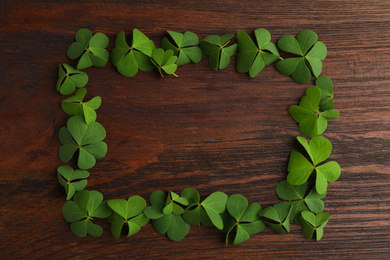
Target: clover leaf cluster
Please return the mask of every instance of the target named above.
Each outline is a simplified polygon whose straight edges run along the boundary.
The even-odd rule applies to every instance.
[[[118,239],[123,234],[128,237],[136,235],[149,221],[157,233],[164,234],[173,241],[180,241],[188,235],[191,227],[201,225],[214,227],[225,234],[226,245],[230,241],[237,244],[247,241],[250,237],[261,232],[267,225],[277,233],[289,233],[291,221],[301,226],[304,238],[320,240],[330,215],[324,211],[325,205],[323,200],[327,192],[328,184],[337,180],[341,173],[341,167],[336,161],[328,161],[332,150],[332,143],[323,135],[327,128],[329,119],[336,119],[340,112],[334,108],[333,85],[329,77],[322,75],[322,62],[326,57],[327,49],[324,43],[319,41],[316,33],[309,30],[300,31],[296,36],[284,35],[274,45],[269,31],[260,27],[254,31],[255,42],[249,34],[242,30],[237,31],[237,43],[234,43],[234,34],[219,35],[210,35],[200,40],[195,33],[187,31],[183,33],[167,30],[168,35],[162,39],[161,48],[157,48],[154,42],[136,28],[132,32],[132,36],[127,40],[124,31],[118,33],[111,55],[106,49],[110,40],[107,36],[99,32],[93,35],[89,29],[80,29],[75,36],[75,41],[70,46],[67,54],[70,59],[79,59],[75,68],[67,64],[60,64],[57,91],[64,95],[73,95],[62,101],[61,106],[64,112],[70,116],[66,125],[60,129],[58,135],[61,145],[59,149],[59,160],[74,166],[64,165],[57,168],[58,179],[65,191],[67,200],[62,208],[64,219],[69,222],[71,231],[78,237],[93,236],[100,236],[104,230],[94,222],[95,218],[107,219],[113,236]],[[306,83],[314,77],[314,85],[308,87],[299,104],[291,106],[289,110],[291,116],[297,123],[302,136],[295,137],[303,149],[291,152],[286,173],[286,179],[277,184],[276,193],[281,201],[263,208],[257,202],[250,202],[242,194],[234,194],[230,196],[218,190],[203,198],[196,189],[187,188],[180,192],[156,190],[150,196],[148,201],[137,195],[130,196],[127,200],[123,199],[104,200],[101,192],[85,190],[90,169],[107,153],[107,145],[104,141],[106,134],[104,127],[98,122],[96,110],[101,106],[101,97],[94,97],[84,102],[87,91],[84,87],[88,82],[88,75],[80,70],[93,66],[104,67],[109,59],[121,75],[132,78],[140,71],[157,70],[161,77],[165,75],[174,75],[178,67],[191,63],[197,63],[201,61],[203,54],[207,55],[210,67],[216,71],[224,69],[229,65],[237,50],[236,61],[236,70],[241,73],[248,73],[251,78],[255,77],[267,66],[276,62],[275,67],[281,74],[289,76],[298,83]],[[289,58],[282,58],[280,52],[290,53]]]

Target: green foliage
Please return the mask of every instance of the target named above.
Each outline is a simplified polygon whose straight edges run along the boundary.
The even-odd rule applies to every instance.
[[[173,50],[169,49],[165,51],[160,48],[158,48],[153,50],[151,60],[152,64],[157,68],[162,78],[163,76],[162,70],[163,71],[169,75],[173,75],[177,77],[177,75],[173,72],[175,72],[177,68],[177,64],[175,64],[176,60],[177,60],[177,56],[174,56],[174,54]]]
[[[127,201],[123,199],[114,199],[108,201],[108,206],[113,210],[113,214],[107,219],[111,224],[110,229],[113,236],[118,239],[120,236],[123,227],[126,225],[128,226],[128,231],[127,238],[139,232],[141,228],[149,222],[149,218],[146,217],[143,211],[146,207],[146,201],[141,197],[137,195],[130,197]]]
[[[70,227],[72,232],[79,237],[85,237],[87,234],[96,237],[100,236],[103,232],[102,228],[92,222],[94,218],[106,218],[111,215],[112,211],[107,205],[107,201],[103,201],[103,197],[101,193],[94,191],[83,190],[78,192],[74,196],[73,201],[68,201],[63,205],[62,210],[63,215],[66,221],[72,223]]]
[[[303,234],[305,238],[310,239],[312,238],[314,234],[317,241],[318,241],[322,238],[323,234],[323,230],[327,223],[330,217],[330,215],[329,214],[325,212],[321,212],[317,214],[315,214],[309,211],[303,211],[301,214],[303,220],[301,221],[303,226],[302,230],[302,234]]]
[[[339,111],[333,109],[322,112],[318,109],[320,108],[321,93],[319,88],[315,86],[310,86],[306,91],[306,95],[302,97],[298,107],[297,105],[290,106],[289,112],[295,121],[299,123],[299,128],[301,133],[309,137],[314,137],[322,134],[326,130],[327,126],[327,119],[336,119],[339,115]]]
[[[286,35],[280,38],[277,43],[278,47],[283,51],[300,56],[300,57],[287,58],[276,63],[276,69],[283,75],[291,76],[293,80],[299,83],[307,83],[311,78],[312,73],[316,78],[321,74],[322,68],[322,60],[324,60],[327,54],[327,49],[324,43],[320,42],[316,33],[310,30],[302,30],[297,34],[296,38],[291,35]]]
[[[275,206],[270,206],[262,210],[259,214],[260,217],[263,217],[263,220],[267,226],[271,227],[274,231],[281,234],[284,233],[290,232],[290,217],[293,207],[291,203],[287,202],[281,202],[274,205]]]
[[[72,168],[68,166],[61,166],[57,168],[57,176],[60,183],[65,189],[67,196],[67,200],[71,199],[75,193],[76,191],[80,191],[84,189],[85,188],[87,184],[87,180],[85,178],[89,177],[89,175],[88,171],[84,170],[77,169],[75,170]]]
[[[104,67],[109,59],[109,53],[105,49],[108,45],[109,41],[108,37],[102,33],[97,33],[92,36],[92,32],[87,29],[81,29],[77,31],[75,38],[77,40],[71,44],[68,49],[67,54],[70,59],[76,59],[81,56],[77,66],[78,70],[84,69],[92,66],[99,67]]]
[[[327,189],[327,182],[334,182],[340,177],[341,169],[337,162],[333,161],[328,162],[321,165],[317,165],[324,161],[330,156],[332,149],[332,145],[329,140],[320,136],[316,137],[311,139],[309,143],[303,137],[297,137],[298,140],[305,149],[311,159],[312,163],[307,160],[302,154],[296,151],[291,151],[288,167],[287,181],[292,185],[300,185],[306,182],[313,170],[316,170],[316,180],[315,185],[316,191],[320,194],[324,194]]]
[[[320,90],[321,94],[320,104],[320,109],[323,111],[333,110],[334,109],[333,96],[333,86],[332,82],[330,78],[326,76],[321,76],[316,79],[315,84]]]
[[[164,50],[171,50],[175,53],[173,54],[178,57],[176,63],[177,66],[181,66],[190,63],[190,62],[197,63],[201,60],[202,56],[202,50],[198,47],[199,41],[197,35],[192,32],[187,31],[184,34],[168,30],[167,31],[168,33],[173,40],[174,44],[166,37],[163,38],[161,45]]]
[[[229,43],[234,34],[227,34],[220,37],[217,35],[211,35],[206,37],[200,41],[200,47],[203,53],[209,56],[209,64],[212,69],[216,71],[219,69],[223,69],[227,67],[230,62],[230,58],[233,56],[237,49],[237,43],[230,46],[226,47]]]
[[[271,64],[279,59],[279,54],[278,50],[275,45],[271,42],[271,35],[266,29],[260,28],[254,31],[257,43],[257,46],[245,31],[239,30],[237,31],[238,51],[236,67],[237,71],[241,73],[245,73],[249,72],[249,76],[253,78],[254,77],[263,70],[264,67]]]
[[[107,136],[105,130],[101,124],[94,122],[86,124],[82,116],[77,115],[72,117],[68,120],[67,127],[62,127],[59,132],[59,139],[62,145],[59,150],[59,157],[64,162],[68,162],[73,156],[78,149],[78,160],[77,164],[80,169],[91,169],[96,163],[96,158],[103,158],[107,152],[107,144],[101,141]]]
[[[151,55],[152,57],[152,52],[156,47],[152,40],[151,40],[140,31],[138,29],[134,29],[131,44],[131,48],[127,43],[125,38],[125,34],[123,31],[119,32],[116,38],[115,44],[115,48],[111,51],[111,59],[112,63],[117,69],[120,74],[127,77],[132,77],[137,74],[138,70],[145,71],[151,71],[154,67],[150,60]]]
[[[69,115],[80,115],[84,116],[84,120],[88,125],[96,120],[97,116],[95,111],[100,107],[101,103],[101,97],[95,97],[87,102],[82,102],[87,92],[88,91],[84,88],[77,90],[74,96],[68,98],[62,101],[61,106],[64,112]]]
[[[70,66],[66,64],[63,64],[59,66],[59,78],[57,82],[57,91],[58,91],[63,95],[69,95],[73,93],[75,91],[76,87],[80,88],[84,87],[87,83],[88,82],[88,78],[87,74],[78,70],[76,70]]]

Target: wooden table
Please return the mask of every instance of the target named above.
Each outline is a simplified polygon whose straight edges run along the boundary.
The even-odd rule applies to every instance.
[[[1,0],[0,39],[0,79],[0,259],[67,259],[71,257],[86,259],[108,258],[171,259],[259,258],[282,259],[288,258],[305,259],[384,259],[390,256],[390,0],[274,1],[116,1],[51,1]],[[66,51],[78,29],[86,28],[107,34],[110,40],[109,51],[113,48],[116,34],[123,30],[128,34],[137,27],[159,45],[167,30],[194,31],[201,39],[208,35],[234,33],[240,28],[252,35],[253,30],[262,27],[271,31],[273,43],[286,34],[296,35],[302,29],[313,29],[329,49],[322,72],[334,81],[335,103],[341,114],[340,119],[331,121],[325,135],[333,144],[332,158],[342,166],[342,175],[338,181],[329,185],[324,208],[331,216],[322,240],[317,242],[303,238],[299,227],[293,224],[291,234],[278,235],[268,228],[241,245],[224,246],[224,235],[215,229],[204,227],[192,227],[188,236],[180,242],[170,242],[165,235],[157,234],[149,223],[135,237],[114,239],[109,232],[109,223],[101,221],[105,233],[99,238],[77,238],[71,232],[60,211],[66,197],[56,178],[56,168],[62,164],[58,157],[58,132],[69,118],[61,111],[60,103],[63,97],[55,91],[59,63],[67,63],[75,67],[76,63],[67,58]],[[101,191],[106,199],[125,198],[137,194],[147,198],[156,189],[179,191],[189,186],[198,189],[203,197],[217,190],[231,194],[240,193],[265,207],[279,201],[275,194],[276,184],[286,177],[289,152],[300,148],[295,138],[299,134],[297,125],[288,114],[288,108],[297,103],[310,83],[298,84],[277,72],[272,64],[254,79],[236,72],[234,58],[227,69],[215,72],[208,67],[207,56],[199,63],[180,67],[177,72],[179,78],[168,76],[161,79],[156,71],[140,73],[132,79],[120,76],[110,62],[103,68],[89,68],[85,70],[89,77],[87,99],[101,95],[104,101],[98,112],[98,120],[107,130],[108,153],[90,172],[88,189]]]

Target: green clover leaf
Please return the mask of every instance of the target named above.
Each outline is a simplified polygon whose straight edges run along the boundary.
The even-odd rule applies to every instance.
[[[77,31],[75,38],[77,40],[71,44],[68,49],[67,54],[70,59],[76,59],[81,56],[77,66],[78,70],[84,69],[92,66],[99,67],[104,67],[109,59],[109,53],[105,49],[108,45],[109,41],[108,37],[102,33],[97,33],[92,36],[92,32],[87,29],[81,29]]]
[[[151,59],[150,59],[152,63],[158,70],[162,78],[163,76],[164,78],[162,71],[170,75],[175,75],[173,76],[179,77],[174,73],[176,70],[178,65],[174,63],[177,61],[177,56],[174,56],[174,51],[170,49],[169,49],[165,51],[161,48],[158,48],[153,50]]]
[[[59,78],[57,82],[57,91],[58,91],[63,95],[69,95],[73,93],[75,91],[76,87],[80,88],[84,87],[87,83],[88,82],[88,78],[87,74],[78,70],[76,70],[70,66],[66,64],[63,64],[59,66]]]
[[[302,231],[302,233],[306,239],[311,239],[313,236],[315,232],[315,237],[318,242],[322,237],[323,235],[323,230],[327,223],[330,217],[329,213],[323,212],[322,212],[315,214],[309,211],[303,211],[301,214],[303,226]]]
[[[72,198],[76,191],[80,191],[84,189],[85,188],[87,184],[87,180],[85,178],[89,177],[89,175],[88,171],[84,170],[77,169],[75,170],[72,168],[68,166],[61,166],[57,168],[57,176],[60,183],[65,189],[67,196],[67,200],[70,200]]]
[[[131,48],[127,43],[125,38],[125,34],[123,31],[119,32],[116,38],[115,44],[115,48],[111,51],[111,59],[112,63],[117,69],[120,74],[127,77],[132,77],[137,74],[138,70],[145,71],[151,71],[154,67],[150,60],[151,55],[152,57],[152,52],[156,47],[152,40],[151,40],[140,31],[138,29],[134,29],[131,44]]]
[[[290,232],[290,215],[292,211],[293,206],[288,202],[281,202],[274,205],[275,206],[270,206],[262,210],[259,214],[260,217],[263,217],[263,220],[267,226],[271,227],[274,231],[281,234],[284,233]]]
[[[228,47],[226,47],[229,43],[234,34],[227,34],[220,37],[217,35],[211,35],[206,37],[200,41],[200,47],[203,53],[209,56],[209,64],[212,69],[216,71],[219,69],[223,69],[227,67],[230,62],[230,58],[233,56],[237,49],[237,44],[234,44]]]
[[[311,78],[311,73],[317,78],[321,74],[322,68],[322,60],[324,60],[327,54],[327,50],[326,46],[323,42],[317,41],[318,37],[316,33],[310,30],[301,30],[296,37],[290,35],[286,35],[280,38],[277,43],[278,47],[283,51],[301,56],[299,57],[288,58],[276,63],[276,68],[282,75],[291,76],[293,80],[299,83],[307,83]]]
[[[202,56],[202,50],[198,47],[199,39],[195,33],[187,31],[184,34],[168,30],[167,31],[173,40],[175,45],[169,41],[167,37],[163,37],[161,45],[164,50],[171,49],[174,53],[174,55],[178,57],[176,63],[177,66],[181,66],[190,63],[190,62],[197,63],[201,60]]]
[[[329,140],[321,136],[318,136],[311,139],[309,143],[303,137],[297,137],[298,140],[305,149],[311,159],[312,163],[307,160],[302,154],[296,151],[291,151],[288,167],[287,181],[292,185],[300,185],[306,182],[315,168],[316,172],[316,180],[315,185],[316,191],[320,194],[324,194],[327,189],[327,183],[336,181],[339,177],[341,173],[341,169],[338,163],[334,161],[331,161],[318,166],[318,164],[326,160],[330,156],[332,149],[332,145]]]
[[[99,226],[92,223],[93,218],[107,218],[112,213],[111,209],[107,205],[107,201],[103,201],[103,197],[101,193],[94,191],[83,190],[78,192],[74,195],[73,201],[68,201],[63,205],[62,210],[63,216],[67,222],[71,223],[70,227],[72,232],[79,237],[84,237],[88,234],[94,237],[98,237],[103,233],[103,229]]]
[[[333,110],[334,108],[333,95],[333,86],[332,82],[330,78],[326,76],[321,76],[316,79],[315,84],[320,90],[321,94],[320,104],[320,109],[323,111]]]
[[[252,203],[248,205],[247,199],[243,196],[239,194],[234,194],[228,198],[227,203],[227,210],[231,217],[232,221],[224,221],[229,223],[226,227],[227,232],[226,239],[226,246],[228,243],[229,234],[235,229],[235,237],[233,243],[234,245],[242,243],[249,239],[251,235],[259,233],[264,229],[265,225],[263,221],[260,218],[259,214],[261,210],[261,206],[256,203]]]
[[[101,124],[94,122],[86,124],[82,116],[77,115],[72,117],[68,120],[67,127],[62,127],[59,132],[59,138],[62,145],[59,150],[59,156],[62,162],[68,162],[73,156],[78,149],[78,160],[77,164],[80,169],[91,169],[95,164],[97,159],[103,158],[107,152],[107,144],[101,141],[107,136],[105,130]]]
[[[310,86],[306,91],[306,95],[302,97],[302,98],[298,106],[294,105],[290,107],[289,112],[292,117],[295,121],[299,123],[299,128],[301,133],[309,137],[314,137],[322,134],[326,130],[327,126],[327,119],[336,119],[339,115],[339,111],[334,109],[325,111],[319,111],[321,97],[321,93],[319,88],[315,86]]]
[[[146,202],[141,196],[136,195],[130,197],[127,201],[123,199],[114,199],[108,201],[108,206],[115,212],[107,219],[111,224],[110,229],[113,236],[118,239],[120,236],[123,226],[126,225],[128,226],[128,231],[127,238],[139,232],[141,228],[149,222],[149,218],[146,217],[143,211],[146,207]]]
[[[95,97],[89,101],[87,102],[83,102],[83,100],[87,92],[88,91],[84,88],[77,90],[74,96],[68,98],[62,101],[61,106],[64,112],[69,115],[83,115],[86,123],[89,125],[91,123],[96,121],[97,116],[95,110],[99,108],[101,104],[101,98],[99,97]]]
[[[254,77],[261,72],[266,65],[269,65],[279,59],[279,53],[275,45],[276,44],[271,43],[271,35],[267,29],[259,28],[254,31],[257,42],[257,46],[253,41],[247,33],[241,30],[237,30],[238,51],[236,68],[238,72],[243,73],[249,72],[249,76],[253,78]]]

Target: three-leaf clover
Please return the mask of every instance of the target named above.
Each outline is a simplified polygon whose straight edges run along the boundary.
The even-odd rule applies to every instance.
[[[87,184],[87,180],[85,178],[89,177],[89,175],[88,171],[84,170],[77,169],[75,170],[72,168],[68,166],[61,166],[57,168],[57,176],[60,183],[65,189],[67,196],[67,200],[71,199],[75,193],[76,191],[80,191],[84,189],[85,188]]]
[[[227,67],[230,62],[230,58],[233,56],[237,49],[237,44],[234,44],[228,47],[225,45],[229,44],[230,40],[235,34],[227,34],[220,37],[217,35],[211,35],[206,37],[200,41],[200,47],[204,54],[209,55],[209,64],[212,69],[216,71],[219,69],[223,69]]]
[[[169,49],[165,51],[161,48],[158,48],[153,50],[151,59],[150,59],[153,64],[157,69],[162,77],[163,77],[163,75],[162,71],[163,71],[169,75],[173,75],[177,77],[178,76],[174,73],[176,70],[178,65],[174,63],[177,61],[177,56],[174,56],[174,51],[170,49]]]
[[[81,29],[77,31],[75,38],[77,40],[71,44],[68,49],[67,54],[70,59],[75,59],[81,56],[77,66],[79,70],[93,66],[98,67],[104,67],[109,59],[109,52],[105,49],[108,45],[109,41],[108,37],[102,33],[97,33],[92,36],[92,32],[87,29]]]
[[[310,86],[306,91],[306,95],[303,96],[298,106],[294,105],[290,107],[289,112],[292,117],[295,121],[299,123],[299,128],[301,133],[309,137],[314,137],[322,134],[326,130],[327,126],[327,119],[336,119],[339,115],[339,111],[334,109],[330,110],[322,111],[319,110],[321,97],[321,93],[319,88],[315,86]]]
[[[62,101],[61,106],[64,112],[69,115],[83,115],[85,120],[85,121],[88,125],[93,122],[96,121],[97,116],[95,110],[99,108],[101,104],[101,98],[99,97],[95,97],[89,101],[85,102],[83,102],[83,100],[87,92],[88,91],[84,88],[77,90],[74,96],[68,98]]]
[[[73,201],[68,201],[63,205],[62,210],[63,215],[66,221],[71,223],[70,227],[72,232],[79,237],[84,237],[88,234],[92,236],[97,237],[103,233],[103,229],[99,226],[93,223],[92,224],[93,218],[107,218],[112,213],[111,209],[107,205],[107,201],[103,201],[103,197],[101,193],[94,191],[83,190],[78,192],[74,195]]]
[[[262,210],[259,214],[260,217],[263,217],[263,221],[276,232],[281,234],[283,233],[290,232],[290,215],[292,211],[292,207],[291,203],[287,202],[281,202],[274,205],[275,206],[270,206]]]
[[[239,30],[237,32],[238,49],[237,60],[236,68],[238,72],[243,73],[249,72],[249,76],[253,78],[254,77],[263,70],[264,67],[271,64],[279,59],[279,53],[275,45],[271,42],[271,35],[267,29],[259,28],[254,31],[257,43],[257,46],[245,31]]]
[[[116,38],[115,44],[115,48],[111,51],[111,59],[112,63],[117,69],[120,74],[127,77],[132,77],[137,74],[138,70],[145,71],[151,71],[154,67],[150,60],[151,55],[152,57],[152,52],[156,47],[152,40],[151,40],[140,31],[138,29],[134,29],[131,44],[131,48],[127,43],[125,38],[125,34],[123,31],[119,32]]]
[[[315,214],[309,211],[304,211],[300,214],[303,220],[301,221],[303,225],[302,232],[305,238],[310,239],[313,237],[313,236],[315,232],[315,237],[318,242],[322,237],[323,235],[323,230],[327,223],[330,217],[329,213],[323,212],[321,212],[317,214]]]
[[[176,45],[172,44],[167,37],[163,37],[161,45],[164,50],[172,49],[174,53],[174,55],[178,57],[176,62],[177,66],[181,66],[190,63],[190,62],[197,63],[201,60],[202,56],[202,50],[197,46],[199,43],[199,39],[195,33],[187,31],[184,34],[168,30],[167,31],[173,40]]]
[[[67,95],[71,94],[75,91],[76,87],[80,88],[84,87],[87,83],[88,82],[88,78],[87,74],[81,71],[75,69],[69,65],[65,64],[63,64],[59,66],[59,78],[57,82],[57,91],[58,91],[63,95]]]
[[[330,78],[326,76],[321,76],[316,79],[315,84],[320,90],[321,94],[320,104],[320,109],[323,111],[332,110],[334,109],[333,96],[333,86],[332,82]]]
[[[322,42],[318,41],[318,37],[316,33],[310,30],[302,30],[297,34],[296,38],[291,35],[286,35],[280,38],[277,43],[278,47],[283,51],[301,56],[299,57],[288,58],[276,63],[276,68],[282,75],[291,76],[293,80],[299,83],[305,83],[310,81],[312,72],[315,77],[320,76],[322,69],[322,62],[325,58],[327,53],[326,45]]]
[[[228,197],[225,193],[221,192],[215,192],[211,194],[205,199],[200,203],[200,199],[199,192],[192,188],[188,188],[182,191],[181,196],[187,198],[189,202],[189,206],[183,215],[184,220],[191,225],[197,225],[202,224],[206,226],[215,225],[218,229],[222,230],[224,225],[221,215],[225,210]]]
[[[149,218],[146,217],[143,211],[146,207],[146,201],[141,197],[137,195],[130,197],[127,201],[123,199],[114,199],[108,201],[108,206],[113,210],[113,214],[107,219],[111,224],[110,229],[113,236],[118,239],[120,236],[123,226],[126,225],[128,226],[128,231],[127,238],[139,232],[141,228],[149,222]]]
[[[151,195],[149,199],[151,206],[145,207],[144,213],[147,217],[151,219],[151,222],[156,232],[160,234],[167,234],[168,238],[174,241],[180,241],[189,233],[190,227],[183,219],[181,214],[185,211],[182,206],[188,205],[188,199],[179,196],[171,191],[167,196],[162,190],[155,190]]]
[[[243,196],[239,194],[234,194],[228,198],[227,203],[227,210],[230,215],[233,219],[227,227],[226,244],[227,246],[228,242],[229,235],[235,228],[235,237],[233,243],[235,245],[244,242],[250,238],[250,236],[261,232],[265,226],[264,222],[261,220],[259,214],[261,210],[261,206],[256,203],[252,203],[248,205],[247,199]]]
[[[314,170],[316,171],[316,178],[315,185],[316,191],[320,194],[324,194],[327,189],[327,183],[336,181],[339,177],[341,172],[341,169],[338,163],[334,161],[327,162],[321,165],[317,165],[326,160],[330,156],[332,149],[332,145],[329,140],[321,136],[313,137],[309,142],[302,137],[297,137],[298,140],[305,149],[311,159],[312,163],[307,160],[302,154],[296,151],[291,151],[288,167],[287,181],[292,185],[300,185],[306,182],[309,177]]]
[[[82,116],[77,115],[72,117],[68,120],[67,127],[62,127],[59,132],[59,138],[62,145],[59,150],[59,157],[64,162],[68,162],[73,156],[77,150],[79,151],[77,164],[80,169],[91,169],[96,163],[96,158],[103,158],[107,152],[107,147],[106,143],[102,142],[106,135],[104,127],[97,122],[93,122],[88,125],[85,122]]]

